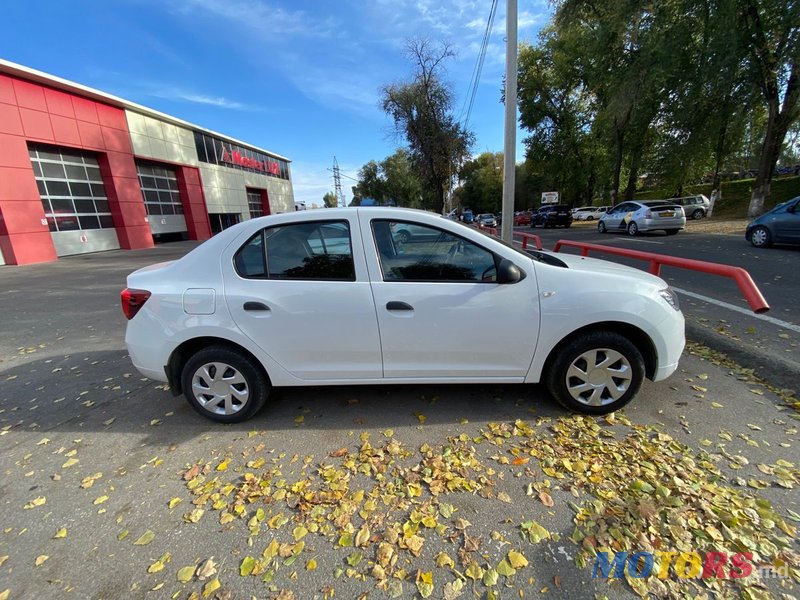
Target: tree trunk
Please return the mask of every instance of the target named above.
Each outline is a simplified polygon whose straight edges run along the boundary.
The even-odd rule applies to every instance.
[[[625,201],[631,201],[634,199],[640,166],[642,151],[642,147],[638,145],[634,148],[631,162],[631,166],[629,174],[628,181],[625,192]]]
[[[798,80],[800,76],[800,63],[795,62],[791,66],[790,74],[786,86],[783,103],[780,107],[777,86],[773,95],[767,98],[768,106],[768,119],[767,126],[759,160],[758,172],[754,186],[748,211],[748,217],[754,218],[763,212],[765,203],[770,194],[770,186],[776,163],[785,137],[789,127],[797,116],[797,109],[800,98],[800,86]]]
[[[616,144],[614,166],[612,174],[611,205],[617,204],[623,155],[624,143],[624,130],[620,130],[615,124],[615,140]]]

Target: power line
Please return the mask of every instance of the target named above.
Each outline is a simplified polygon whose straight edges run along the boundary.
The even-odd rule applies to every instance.
[[[459,120],[464,116],[463,124],[465,129],[468,126],[470,119],[480,81],[486,54],[497,7],[497,0],[493,0],[491,6],[489,15],[481,46],[472,77],[459,118]]]

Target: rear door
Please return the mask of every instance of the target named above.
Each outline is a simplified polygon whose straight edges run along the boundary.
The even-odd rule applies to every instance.
[[[224,268],[226,301],[236,325],[278,363],[296,377],[308,380],[378,379],[383,375],[377,321],[355,211],[338,219],[287,223],[262,229],[243,244],[234,255],[233,268]]]

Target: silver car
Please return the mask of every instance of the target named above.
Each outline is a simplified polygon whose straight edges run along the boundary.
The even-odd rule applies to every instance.
[[[598,222],[598,232],[603,233],[617,231],[623,231],[634,237],[641,232],[648,232],[662,229],[668,235],[673,235],[685,228],[686,218],[682,207],[666,201],[627,201],[615,206],[604,214]]]

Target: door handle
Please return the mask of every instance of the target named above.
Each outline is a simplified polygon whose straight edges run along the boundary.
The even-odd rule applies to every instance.
[[[243,308],[246,311],[270,311],[270,308],[261,302],[249,301],[244,303]]]
[[[414,310],[412,306],[404,302],[398,301],[391,301],[386,304],[386,309],[390,311],[412,311]]]

